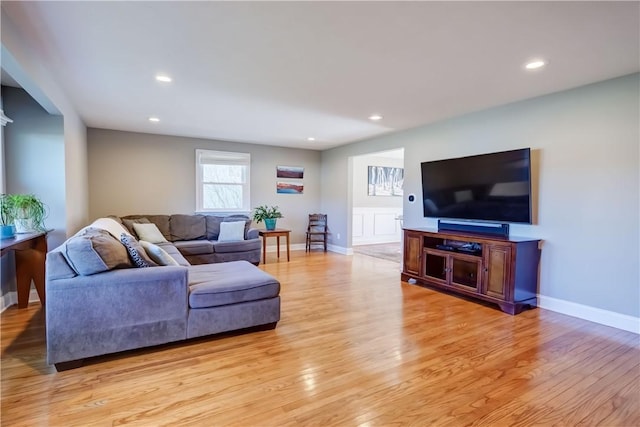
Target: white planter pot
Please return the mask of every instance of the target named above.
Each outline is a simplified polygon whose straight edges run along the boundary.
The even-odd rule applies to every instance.
[[[32,220],[29,218],[16,218],[15,221],[15,227],[16,233],[30,233],[34,231],[33,228]]]

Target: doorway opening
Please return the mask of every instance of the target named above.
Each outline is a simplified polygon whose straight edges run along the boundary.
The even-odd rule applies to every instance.
[[[396,262],[401,262],[402,249],[401,245],[403,206],[404,148],[372,153],[353,157],[352,178],[352,252]]]

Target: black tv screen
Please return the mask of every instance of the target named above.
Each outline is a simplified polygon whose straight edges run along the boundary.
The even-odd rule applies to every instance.
[[[435,161],[429,161],[421,163],[423,198],[424,217],[487,221],[506,223],[531,223],[531,183],[530,148]]]

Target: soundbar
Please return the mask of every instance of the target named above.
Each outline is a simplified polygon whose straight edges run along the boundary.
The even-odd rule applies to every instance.
[[[500,237],[508,238],[509,234],[509,224],[504,223],[502,224],[467,224],[463,223],[447,222],[438,219],[438,231],[450,231],[467,232]]]

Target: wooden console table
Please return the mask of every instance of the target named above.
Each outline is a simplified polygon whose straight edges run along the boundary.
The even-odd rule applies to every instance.
[[[283,229],[279,229],[277,228],[273,230],[259,230],[259,235],[262,236],[263,244],[263,263],[267,264],[266,263],[266,245],[268,237],[277,237],[277,256],[279,260],[280,254],[280,236],[286,237],[287,241],[287,261],[290,262],[290,234],[291,230]]]
[[[18,302],[18,308],[26,308],[28,304],[31,281],[33,280],[40,300],[42,305],[45,306],[45,261],[47,250],[47,246],[46,233],[43,232],[39,233],[32,233],[18,234],[12,238],[0,240],[0,255],[3,256],[13,250],[15,256]]]

